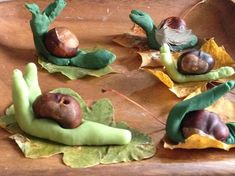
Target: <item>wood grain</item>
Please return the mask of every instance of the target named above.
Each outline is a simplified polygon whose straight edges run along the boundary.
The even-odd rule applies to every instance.
[[[102,0],[97,1],[87,0],[68,0],[68,5],[59,18],[54,22],[52,26],[65,26],[69,28],[76,34],[80,41],[81,48],[92,48],[96,46],[106,47],[115,53],[118,57],[117,61],[112,65],[115,69],[119,70],[120,74],[112,74],[99,78],[87,77],[83,79],[74,81],[69,81],[59,74],[55,74],[51,75],[39,67],[39,79],[42,90],[47,91],[59,87],[69,87],[75,90],[85,99],[88,104],[97,99],[105,97],[111,99],[115,108],[115,116],[117,120],[124,120],[131,126],[146,133],[150,133],[163,127],[159,124],[141,110],[121,98],[109,93],[101,94],[101,88],[113,88],[119,90],[147,108],[162,119],[165,120],[169,111],[174,104],[180,100],[167,90],[165,86],[152,76],[142,71],[138,70],[140,63],[140,59],[134,50],[121,47],[111,42],[112,36],[126,32],[133,26],[128,17],[131,9],[141,9],[150,13],[157,24],[162,19],[169,16],[177,16],[182,14],[184,10],[193,5],[197,1],[179,0],[174,1],[154,0],[118,0],[114,1]],[[150,176],[155,175],[230,175],[235,174],[235,150],[233,149],[228,152],[216,149],[196,150],[171,150],[163,149],[161,140],[165,132],[154,133],[152,136],[157,148],[157,153],[153,158],[143,161],[110,165],[100,165],[95,167],[84,169],[72,169],[64,165],[61,160],[61,155],[57,155],[49,158],[33,160],[25,158],[18,148],[15,143],[8,138],[9,134],[0,128],[0,175],[18,176],[22,175],[26,176],[43,175],[62,175],[66,176],[79,175],[110,175],[114,176],[121,175],[142,175]],[[16,68],[23,69],[26,63],[31,62],[36,62],[35,52],[31,33],[29,25],[30,15],[24,7],[24,0],[16,0],[18,1],[4,2],[0,3],[0,95],[1,99],[0,104],[0,115],[4,114],[4,110],[11,102],[11,78],[12,70]],[[229,0],[209,0],[205,3],[197,7],[186,19],[189,26],[200,38],[206,38],[215,37],[217,43],[225,46],[230,54],[235,58],[235,6],[233,2]],[[45,7],[48,2],[41,0],[34,1],[30,0],[29,2],[37,2],[41,8]]]

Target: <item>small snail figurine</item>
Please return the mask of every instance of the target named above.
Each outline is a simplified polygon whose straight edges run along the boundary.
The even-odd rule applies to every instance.
[[[145,31],[147,39],[148,44],[151,49],[160,49],[160,48],[163,43],[167,43],[172,51],[180,51],[185,49],[194,47],[198,42],[198,40],[197,36],[193,34],[191,30],[187,28],[186,23],[182,18],[176,17],[169,17],[161,21],[159,25],[156,25],[153,20],[151,16],[147,13],[136,9],[131,11],[129,15],[130,19],[136,24],[138,25]]]
[[[204,74],[209,72],[213,69],[215,62],[212,56],[209,54],[200,50],[192,50],[194,51],[189,51],[182,54],[179,58],[177,62],[177,67],[179,72],[183,74],[192,75]]]
[[[62,27],[58,27],[48,30],[50,25],[62,11],[66,5],[65,0],[55,0],[47,6],[43,12],[41,12],[37,4],[25,4],[26,8],[31,12],[32,16],[30,23],[31,29],[33,34],[34,42],[37,53],[49,62],[56,65],[61,66],[71,66],[88,69],[92,69],[94,70],[98,69],[102,69],[111,64],[116,60],[116,55],[110,51],[105,49],[98,49],[90,51],[83,50],[82,47],[78,49],[79,45],[79,41],[75,35],[69,29]]]

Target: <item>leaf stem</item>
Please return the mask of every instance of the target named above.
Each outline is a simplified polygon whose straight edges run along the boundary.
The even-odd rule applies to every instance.
[[[144,107],[133,100],[132,100],[128,97],[121,93],[116,90],[112,89],[102,89],[103,94],[105,92],[112,92],[122,97],[132,103],[139,107],[141,109],[148,113],[148,114],[160,123],[165,126],[166,124],[157,117],[151,112]]]
[[[185,11],[181,16],[182,19],[185,19],[188,14],[192,12],[190,11],[193,11],[197,6],[206,2],[208,0],[200,0],[199,2],[195,4],[190,8]]]

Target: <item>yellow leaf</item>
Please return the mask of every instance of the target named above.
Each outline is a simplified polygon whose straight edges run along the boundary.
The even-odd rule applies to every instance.
[[[174,85],[171,89],[170,87],[170,91],[174,93],[177,97],[182,98],[184,97],[189,98],[201,93],[205,91],[206,89],[207,91],[206,84],[207,86],[207,82],[190,82],[188,83],[178,84],[174,83]]]
[[[174,93],[176,96],[180,98],[185,97],[191,95],[195,95],[205,91],[206,90],[206,86],[207,82],[193,82],[180,84],[174,83],[168,75],[160,68],[158,69],[144,68],[142,69],[154,75],[155,76],[163,83],[168,87],[170,91]]]
[[[144,68],[144,70],[145,70],[157,77],[160,81],[164,83],[167,87],[172,88],[174,85],[174,83],[167,74],[162,71],[163,70],[157,69],[152,69]]]
[[[203,134],[194,134],[189,137],[183,142],[176,145],[169,143],[165,138],[164,141],[164,148],[174,149],[178,148],[187,149],[198,149],[213,148],[217,148],[222,149],[227,151],[231,148],[235,147],[235,144],[227,144],[215,139],[215,138],[209,135]]]
[[[207,110],[215,113],[219,115],[219,116],[223,121],[223,122],[227,123],[228,122],[235,121],[235,103],[228,99],[224,97],[222,97],[209,107],[205,109],[207,109]]]
[[[219,67],[226,66],[231,66],[235,63],[231,56],[228,54],[223,46],[220,47],[218,46],[213,38],[211,38],[202,45],[201,50],[210,54],[215,60],[215,64],[214,69],[221,68]]]

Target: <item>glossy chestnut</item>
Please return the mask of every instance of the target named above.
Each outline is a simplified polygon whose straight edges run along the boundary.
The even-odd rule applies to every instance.
[[[181,30],[185,30],[186,28],[186,23],[182,18],[173,16],[171,17],[169,17],[161,21],[160,26],[159,24],[160,28],[165,25],[166,25],[171,28],[174,29]]]
[[[50,30],[46,33],[44,42],[47,50],[53,55],[59,57],[72,57],[76,55],[78,49],[79,43],[78,39],[77,38],[69,29],[62,27],[57,27]]]
[[[82,111],[78,102],[73,97],[59,93],[46,93],[41,95],[34,101],[33,106],[33,110],[37,118],[45,118],[54,120],[62,126],[62,127],[67,128],[76,128],[81,123],[82,115]]]
[[[200,130],[207,134],[208,134],[216,138],[217,140],[224,141],[229,137],[229,133],[230,133],[228,128],[225,124],[216,113],[210,112],[206,110],[199,110],[197,111],[193,111],[187,114],[182,123],[181,129],[187,128],[191,128]],[[186,133],[186,130],[183,130],[184,136],[186,137],[190,135]]]
[[[192,51],[186,52],[180,56],[177,62],[177,67],[179,72],[183,74],[191,75],[204,74],[209,72],[213,69],[215,62],[212,56],[211,55],[200,50],[196,50]]]

